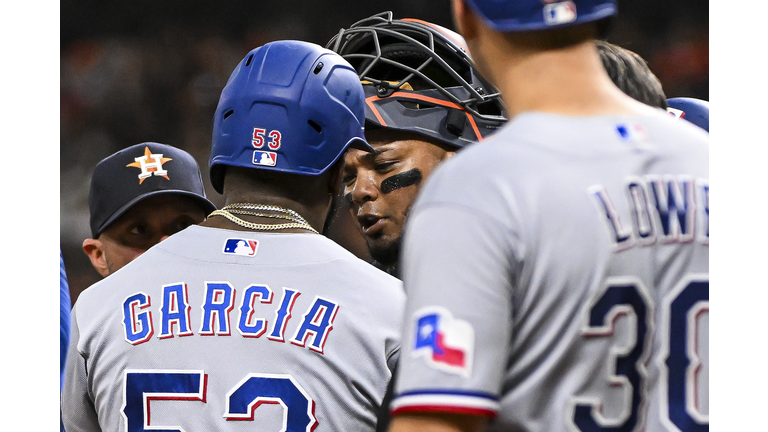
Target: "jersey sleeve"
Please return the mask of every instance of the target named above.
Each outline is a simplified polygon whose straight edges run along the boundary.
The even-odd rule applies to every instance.
[[[61,410],[64,429],[68,432],[101,432],[96,411],[90,396],[85,358],[78,349],[80,335],[77,323],[76,308],[72,309],[72,321],[70,329],[70,341],[65,368],[64,387],[61,396]]]
[[[402,258],[403,272],[407,300],[403,326],[403,342],[392,412],[393,416],[405,412],[443,412],[495,417],[508,356],[508,344],[512,330],[511,280],[515,269],[511,258],[516,241],[510,228],[474,209],[456,204],[433,204],[416,210],[407,225]]]

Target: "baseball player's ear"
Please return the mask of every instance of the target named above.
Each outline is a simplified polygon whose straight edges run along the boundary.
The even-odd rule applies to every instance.
[[[458,33],[462,35],[466,39],[474,39],[477,33],[476,27],[476,16],[474,15],[472,10],[465,5],[464,0],[451,0],[453,15],[453,23]]]
[[[90,259],[93,266],[102,277],[108,276],[109,272],[104,254],[104,249],[101,240],[89,238],[84,241],[82,246],[84,251]]]

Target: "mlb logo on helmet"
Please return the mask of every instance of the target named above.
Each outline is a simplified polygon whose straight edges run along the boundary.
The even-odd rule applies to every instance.
[[[258,241],[252,240],[232,238],[226,240],[223,251],[224,254],[230,254],[244,256],[255,256],[257,251],[258,245]]]
[[[558,2],[547,4],[544,7],[543,11],[546,24],[551,25],[556,25],[570,23],[576,21],[577,17],[576,5],[571,1],[564,1],[562,2]]]
[[[416,326],[413,356],[424,356],[429,365],[444,371],[462,375],[467,377],[470,375],[474,348],[474,330],[468,322],[453,318],[450,312],[442,308],[429,308],[418,311],[415,315]]]
[[[254,151],[253,156],[253,164],[257,165],[268,166],[276,166],[277,154],[273,152],[263,151]]]

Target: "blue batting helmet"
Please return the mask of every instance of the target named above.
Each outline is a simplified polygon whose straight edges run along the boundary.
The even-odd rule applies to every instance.
[[[672,98],[667,100],[668,106],[667,110],[676,117],[684,119],[709,132],[709,102],[704,100],[694,98],[682,97]]]
[[[518,0],[514,1],[504,0],[463,0],[466,4],[470,5],[484,20],[493,29],[503,32],[534,31],[598,21],[605,23],[618,12],[617,0]],[[607,26],[603,26],[600,33],[605,33]]]
[[[383,128],[415,133],[456,149],[481,140],[498,130],[507,120],[500,93],[476,71],[463,38],[453,31],[431,23],[415,19],[393,19],[393,12],[383,12],[352,24],[349,28],[342,29],[325,46],[339,53],[355,67],[365,90],[366,98],[366,125],[370,128]]]
[[[364,93],[356,72],[349,63],[337,54],[318,45],[300,41],[275,41],[250,51],[234,70],[222,92],[214,117],[210,170],[210,180],[215,190],[222,194],[224,166],[233,166],[264,169],[303,175],[318,175],[324,172],[338,160],[350,146],[372,151],[364,137]]]

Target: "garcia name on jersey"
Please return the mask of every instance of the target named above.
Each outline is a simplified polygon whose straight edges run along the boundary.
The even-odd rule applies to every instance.
[[[200,323],[191,323],[190,314],[191,306],[188,299],[186,282],[181,282],[163,285],[160,307],[154,311],[156,320],[153,320],[152,299],[144,292],[138,292],[125,298],[121,306],[125,339],[131,345],[138,345],[151,340],[157,329],[159,340],[196,335],[193,328],[199,328],[198,334],[202,336],[232,336],[230,318],[235,317],[238,331],[242,337],[258,338],[268,332],[267,340],[285,342],[286,325],[291,318],[295,302],[302,292],[285,287],[271,326],[266,318],[256,315],[257,301],[263,304],[272,304],[274,293],[270,286],[254,284],[247,287],[240,298],[238,311],[233,313],[236,302],[237,292],[230,282],[215,282],[205,282],[205,302],[201,305],[202,319]],[[324,345],[333,325],[334,319],[339,309],[339,303],[317,296],[303,316],[300,326],[290,340],[292,344],[310,349],[322,354]]]

